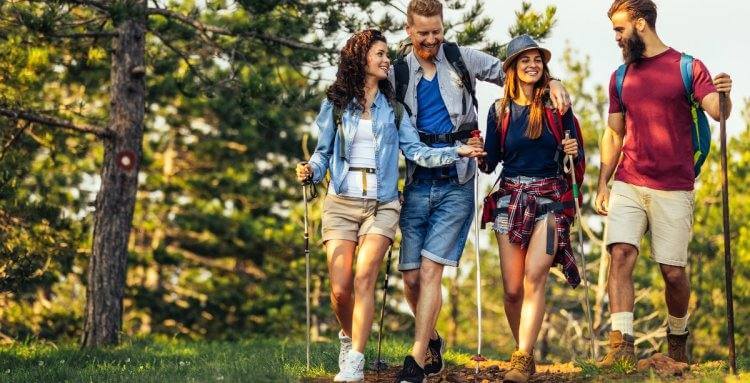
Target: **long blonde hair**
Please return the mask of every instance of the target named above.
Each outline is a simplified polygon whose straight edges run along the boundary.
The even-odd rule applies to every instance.
[[[533,94],[528,124],[525,136],[531,139],[536,139],[540,137],[543,129],[544,107],[544,103],[543,96],[551,78],[547,64],[543,59],[542,77],[534,84],[532,95]],[[511,100],[517,98],[522,90],[520,84],[520,80],[517,74],[517,67],[520,56],[519,54],[505,72],[506,78],[504,85],[504,95],[501,101],[500,110],[496,112],[498,116],[497,127],[498,133]]]

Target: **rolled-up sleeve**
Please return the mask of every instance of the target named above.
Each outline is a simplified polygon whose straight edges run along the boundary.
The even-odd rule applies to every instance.
[[[461,53],[466,65],[470,72],[474,75],[476,79],[496,84],[497,85],[502,86],[505,80],[505,75],[502,69],[502,62],[498,59],[486,53],[467,47],[460,47]]]
[[[403,113],[400,123],[399,129],[399,146],[406,158],[423,167],[436,167],[449,165],[457,161],[459,157],[457,151],[458,147],[432,148],[420,141],[418,132],[411,123],[410,119],[407,113]]]

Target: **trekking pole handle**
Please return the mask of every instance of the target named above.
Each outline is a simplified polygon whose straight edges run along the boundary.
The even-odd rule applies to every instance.
[[[312,175],[309,175],[306,179],[302,181],[302,184],[303,186],[310,185],[312,180]],[[310,163],[307,161],[301,161],[300,164],[303,165],[307,165]]]
[[[476,129],[471,131],[471,137],[474,138],[479,138],[481,137],[481,133],[480,130]]]

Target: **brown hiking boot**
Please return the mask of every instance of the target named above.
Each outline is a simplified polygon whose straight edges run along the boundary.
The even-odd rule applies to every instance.
[[[626,334],[623,335],[620,331],[611,331],[609,337],[609,351],[602,360],[598,363],[599,367],[612,367],[617,361],[622,360],[631,363],[635,366],[636,360],[635,353],[634,340],[633,336]]]
[[[512,355],[510,360],[511,368],[504,376],[503,381],[504,382],[526,383],[535,372],[534,356],[521,351],[515,351]]]
[[[668,355],[669,357],[678,362],[681,362],[689,364],[688,360],[687,341],[688,336],[690,332],[680,335],[674,335],[669,333],[667,329]]]

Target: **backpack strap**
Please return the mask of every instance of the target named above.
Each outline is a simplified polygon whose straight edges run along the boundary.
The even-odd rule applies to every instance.
[[[397,100],[394,100],[390,102],[389,103],[394,112],[394,116],[395,120],[394,121],[397,131],[400,129],[400,124],[403,117],[406,106],[405,104]]]
[[[333,112],[332,110],[334,121],[334,128],[339,136],[340,142],[339,150],[339,154],[341,158],[346,158],[345,137],[345,130],[343,126],[343,109],[334,105]]]
[[[624,104],[622,100],[622,93],[625,76],[628,68],[628,64],[623,64],[615,71],[616,90],[620,107],[623,114],[625,113],[625,109]]]
[[[409,116],[412,116],[412,110],[404,103],[410,76],[408,63],[406,61],[405,57],[399,57],[394,63],[395,90],[396,96],[396,101],[404,107]]]
[[[680,67],[681,75],[683,83],[689,103],[692,104],[695,102],[693,94],[693,63],[694,59],[692,56],[682,52],[680,60]]]
[[[463,59],[458,45],[453,42],[444,42],[443,46],[443,50],[447,60],[459,76],[464,86],[469,92],[472,98],[472,102],[476,110],[478,110],[478,103],[476,97],[475,91],[468,68],[467,68]]]
[[[499,136],[500,146],[501,152],[503,152],[508,129],[510,121],[510,113],[506,113],[501,121],[500,115],[501,116],[502,99],[497,99],[495,102],[495,117],[497,125],[497,129],[499,132]]]

